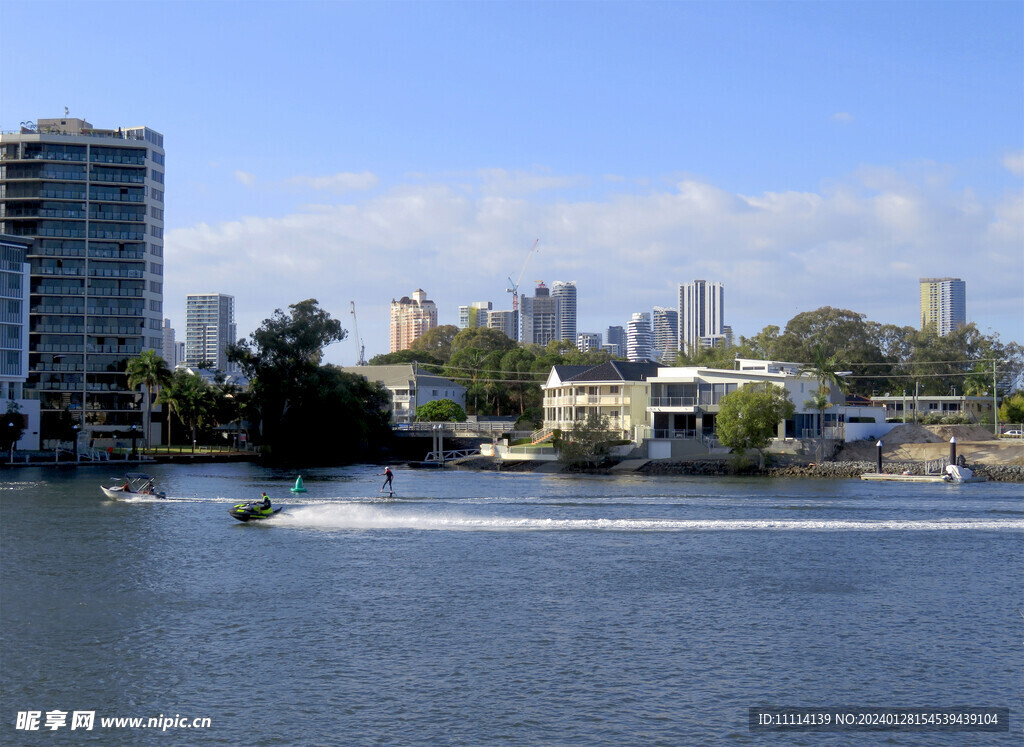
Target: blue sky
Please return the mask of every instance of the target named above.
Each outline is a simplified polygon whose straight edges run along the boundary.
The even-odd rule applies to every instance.
[[[959,277],[967,281],[969,319],[1006,341],[1024,341],[1024,2],[442,2],[4,2],[0,3],[0,129],[16,129],[21,121],[70,113],[101,127],[147,125],[163,133],[167,150],[165,312],[183,338],[185,293],[218,292],[235,295],[239,336],[246,336],[276,309],[313,296],[351,331],[351,300],[368,355],[387,351],[389,302],[422,287],[438,305],[441,323],[456,323],[458,305],[488,300],[509,309],[508,276],[517,277],[534,239],[541,240],[522,281],[525,293],[538,281],[577,281],[579,330],[600,332],[656,305],[675,306],[675,285],[700,278],[726,284],[726,323],[745,337],[823,305],[848,308],[876,322],[917,325],[919,277]],[[358,348],[351,338],[328,348],[328,361],[351,365]]]

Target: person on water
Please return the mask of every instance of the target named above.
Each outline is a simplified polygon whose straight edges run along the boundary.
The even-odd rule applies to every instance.
[[[262,514],[267,514],[271,513],[271,502],[266,492],[263,492],[261,496],[262,500],[261,502],[257,502],[257,504],[260,509]]]
[[[392,481],[393,479],[393,474],[389,467],[386,466],[383,473],[378,473],[378,476],[383,475],[385,476],[385,480],[383,485],[379,492],[383,492],[386,487],[389,491],[389,493],[393,493]]]

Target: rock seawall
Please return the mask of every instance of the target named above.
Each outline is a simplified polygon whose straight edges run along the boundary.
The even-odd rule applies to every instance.
[[[805,466],[797,465],[769,467],[760,470],[755,466],[738,471],[728,461],[716,460],[679,462],[665,461],[651,461],[642,466],[638,471],[649,475],[678,475],[711,476],[741,475],[779,477],[798,477],[832,479],[848,479],[859,478],[862,474],[876,472],[877,463],[861,461],[837,461]],[[967,464],[979,476],[985,476],[989,481],[1006,482],[1024,482],[1024,467],[999,465]],[[883,472],[887,474],[902,474],[925,475],[922,463],[915,462],[888,462],[883,464]]]

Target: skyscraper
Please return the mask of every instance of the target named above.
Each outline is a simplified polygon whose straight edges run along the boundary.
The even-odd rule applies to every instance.
[[[675,308],[654,307],[652,319],[653,355],[661,362],[670,363],[674,362],[678,348],[678,312]]]
[[[161,355],[168,367],[172,369],[180,362],[177,358],[176,353],[176,332],[171,326],[170,319],[165,318],[163,329],[163,343]]]
[[[550,296],[550,291],[542,281],[538,283],[534,297],[520,296],[522,325],[521,343],[545,346],[551,341],[559,339],[559,300]]]
[[[431,300],[427,299],[426,292],[418,288],[412,295],[412,299],[404,296],[397,301],[392,300],[391,307],[390,334],[390,353],[408,349],[412,342],[428,330],[437,326],[437,311],[436,304]]]
[[[459,329],[482,327],[488,327],[488,315],[492,308],[492,302],[488,301],[486,302],[474,302],[468,306],[459,306]]]
[[[236,364],[227,362],[226,347],[237,342],[234,314],[234,296],[212,293],[210,294],[190,294],[186,296],[186,319],[185,364],[195,367],[209,365],[216,370],[223,372],[233,371],[237,368]]]
[[[27,259],[32,243],[31,239],[0,234],[0,413],[8,412],[7,408],[14,404],[26,427],[15,448],[35,450],[39,448],[40,413],[38,400],[25,398],[25,383],[28,377],[30,266]]]
[[[558,300],[558,314],[559,312],[557,339],[576,342],[577,316],[577,290],[575,281],[556,281],[552,283],[551,296]]]
[[[608,326],[605,337],[605,343],[602,347],[615,356],[621,358],[626,356],[626,334],[623,326]]]
[[[23,385],[28,375],[28,357],[29,323],[28,306],[30,273],[27,256],[33,241],[13,236],[0,235],[0,407],[0,412],[6,412],[6,402],[11,399],[19,400],[23,399]]]
[[[487,327],[499,330],[512,340],[518,340],[518,333],[517,326],[519,315],[518,310],[493,310],[488,312],[487,319]]]
[[[724,339],[724,287],[723,283],[695,280],[694,282],[678,286],[679,341],[678,349],[689,354],[694,353],[703,346],[719,344],[717,340]]]
[[[61,414],[67,411],[82,429],[97,437],[143,423],[137,392],[129,389],[124,371],[127,360],[148,349],[162,351],[164,160],[163,136],[148,127],[97,129],[83,119],[64,117],[23,124],[19,132],[0,134],[0,232],[35,239],[29,253],[30,278],[29,376],[25,387],[41,402],[41,439],[58,438]]]
[[[581,352],[587,352],[593,350],[602,350],[602,339],[600,333],[596,333],[578,332],[576,339],[576,347]]]
[[[627,327],[626,335],[627,359],[633,362],[647,361],[652,359],[650,313],[644,312],[642,313],[634,313]]]
[[[956,278],[920,278],[920,289],[921,330],[932,327],[940,336],[944,336],[966,324],[966,285],[963,280]]]

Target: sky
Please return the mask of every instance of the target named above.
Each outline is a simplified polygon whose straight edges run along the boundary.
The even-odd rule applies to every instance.
[[[348,338],[326,348],[324,361],[352,366],[359,356],[355,327],[368,357],[389,351],[389,303],[422,288],[438,306],[440,324],[458,324],[458,306],[484,300],[511,309],[510,283],[521,278],[520,294],[532,295],[536,282],[576,281],[579,332],[601,332],[655,306],[675,307],[678,284],[701,279],[725,284],[725,323],[745,337],[823,306],[849,309],[879,323],[919,326],[919,278],[956,277],[967,281],[967,319],[1004,342],[1024,342],[1024,2],[429,2],[66,2],[3,0],[0,4],[0,130],[64,112],[103,128],[147,125],[163,134],[166,153],[164,313],[183,341],[185,296],[191,292],[234,295],[239,337],[247,337],[277,310],[313,297],[350,332]]]

